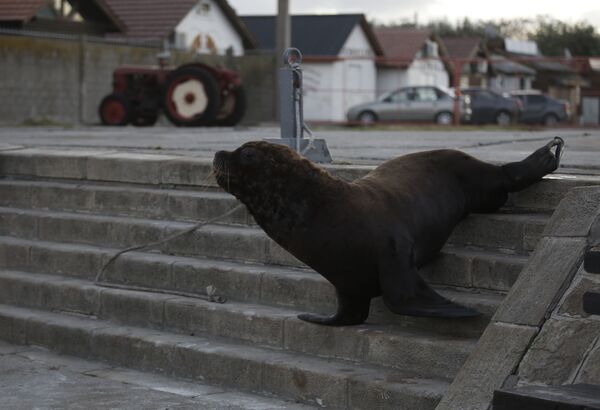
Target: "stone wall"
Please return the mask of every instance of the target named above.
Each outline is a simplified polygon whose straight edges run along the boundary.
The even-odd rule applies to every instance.
[[[160,50],[156,48],[94,41],[74,37],[62,39],[41,38],[0,34],[0,124],[18,124],[28,120],[48,119],[69,124],[99,124],[97,110],[101,99],[111,91],[112,71],[121,64],[156,64],[156,55]],[[249,55],[238,57],[198,56],[182,52],[173,52],[173,64],[195,61],[200,61],[215,64],[219,63],[239,70],[246,89],[249,102],[244,123],[252,123],[275,121],[275,105],[274,57],[270,55]]]
[[[600,385],[600,317],[587,315],[582,308],[582,295],[588,291],[600,291],[600,278],[585,271],[583,261],[587,250],[600,244],[600,187],[580,187],[569,191],[559,205],[545,229],[543,236],[519,277],[483,334],[475,349],[459,372],[436,410],[485,410],[489,408],[495,390],[527,385],[560,385],[578,383],[588,383]]]

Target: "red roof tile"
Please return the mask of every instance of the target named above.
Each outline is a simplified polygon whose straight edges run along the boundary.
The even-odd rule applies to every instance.
[[[0,0],[0,21],[14,21],[25,22],[30,20],[42,6],[46,4],[47,0]]]
[[[126,25],[126,30],[124,34],[128,37],[133,37],[151,39],[166,39],[172,33],[179,22],[198,4],[198,0],[104,0],[112,11]],[[241,36],[246,48],[255,48],[257,44],[255,39],[250,33],[226,0],[214,0],[214,3],[218,6]]]
[[[396,66],[408,66],[414,59],[417,53],[421,48],[426,40],[432,35],[429,30],[410,29],[394,28],[384,28],[382,29],[376,29],[376,35],[383,49],[386,61]]]

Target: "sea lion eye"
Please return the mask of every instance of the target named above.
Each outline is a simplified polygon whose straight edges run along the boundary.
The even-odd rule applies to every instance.
[[[251,148],[244,148],[240,153],[240,161],[242,165],[248,166],[256,164],[258,161],[258,153],[255,149]]]

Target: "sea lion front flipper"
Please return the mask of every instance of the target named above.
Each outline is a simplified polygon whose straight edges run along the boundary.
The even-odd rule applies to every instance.
[[[306,313],[298,315],[298,318],[305,321],[322,325],[337,326],[356,325],[361,324],[366,320],[369,314],[370,304],[370,298],[356,297],[345,295],[337,291],[338,307],[337,313],[331,316],[311,314]]]
[[[457,318],[476,317],[482,315],[476,310],[453,303],[436,292],[418,275],[412,256],[397,253],[383,258],[380,262],[379,271],[380,284],[385,305],[394,313],[404,315],[422,317]]]

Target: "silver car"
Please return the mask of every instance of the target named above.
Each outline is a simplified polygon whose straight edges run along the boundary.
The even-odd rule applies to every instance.
[[[347,114],[348,122],[359,122],[365,124],[369,124],[379,121],[435,122],[439,124],[452,124],[454,117],[454,96],[448,92],[433,86],[417,86],[402,88],[382,95],[375,102],[364,103],[350,108]],[[461,121],[470,118],[470,111],[466,105],[465,100],[460,98],[460,105]]]

